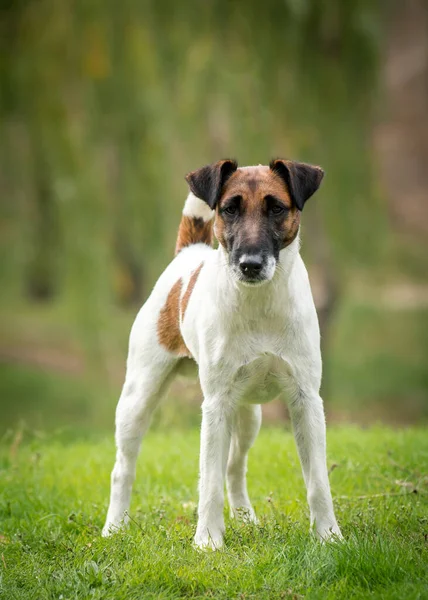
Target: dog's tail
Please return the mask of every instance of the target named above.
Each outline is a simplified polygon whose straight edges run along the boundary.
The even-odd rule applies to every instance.
[[[212,245],[213,237],[213,219],[215,212],[211,210],[207,203],[200,199],[190,192],[185,203],[179,228],[175,253],[177,254],[184,248],[191,245],[199,243],[203,243],[208,245]]]

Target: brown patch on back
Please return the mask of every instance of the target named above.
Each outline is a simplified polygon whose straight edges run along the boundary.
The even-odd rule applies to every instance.
[[[212,244],[213,237],[212,228],[212,220],[207,222],[198,217],[189,217],[183,215],[180,223],[176,245],[175,254],[177,254],[185,247],[198,243],[204,243],[208,245]]]
[[[182,279],[180,278],[173,286],[169,293],[165,304],[160,313],[157,325],[159,342],[163,346],[169,351],[180,356],[191,357],[191,355],[183,340],[180,329],[180,301],[182,286]]]
[[[181,306],[181,318],[184,319],[184,318],[190,298],[204,263],[202,262],[196,270],[192,274],[188,285],[184,295],[182,299]]]

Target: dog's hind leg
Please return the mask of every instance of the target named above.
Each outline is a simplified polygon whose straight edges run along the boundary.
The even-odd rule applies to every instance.
[[[227,475],[226,479],[231,516],[238,517],[251,522],[256,522],[256,517],[248,495],[246,480],[247,463],[248,453],[254,442],[260,429],[262,414],[260,405],[246,404],[238,408],[235,416],[227,467]]]
[[[147,348],[146,352],[132,346],[131,340],[126,379],[116,411],[116,443],[117,449],[116,460],[111,477],[111,497],[105,525],[102,532],[103,536],[107,536],[129,520],[126,513],[129,507],[132,487],[135,477],[136,463],[142,438],[149,426],[153,412],[158,405],[165,391],[173,373],[177,361],[159,347]]]

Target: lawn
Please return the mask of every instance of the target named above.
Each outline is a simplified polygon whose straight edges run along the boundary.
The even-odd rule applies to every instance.
[[[153,431],[147,435],[140,460],[131,509],[132,520],[129,529],[107,540],[99,537],[108,501],[109,475],[115,454],[112,435],[90,437],[71,432],[51,434],[7,434],[0,447],[0,598],[27,600],[89,598],[103,599],[188,598],[260,599],[289,598],[428,598],[428,431],[423,429],[394,430],[378,427],[367,429],[340,427],[329,429],[328,438],[332,488],[338,518],[346,541],[321,545],[308,534],[308,515],[302,478],[291,433],[280,429],[263,429],[249,459],[249,490],[261,523],[255,527],[227,520],[226,549],[216,552],[199,552],[192,547],[197,497],[198,434],[197,430]]]

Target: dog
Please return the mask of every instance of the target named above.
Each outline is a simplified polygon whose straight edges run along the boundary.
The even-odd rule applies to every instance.
[[[139,448],[152,416],[173,377],[182,371],[190,361],[196,363],[203,396],[201,435],[198,519],[194,542],[197,547],[216,549],[222,547],[225,528],[223,513],[225,478],[231,515],[256,523],[256,516],[248,495],[246,482],[247,456],[261,426],[261,405],[282,394],[287,400],[307,493],[311,526],[321,540],[342,536],[335,517],[326,464],[326,437],[323,404],[319,391],[321,380],[321,363],[319,326],[306,269],[299,253],[299,234],[301,213],[305,203],[319,187],[324,174],[322,168],[295,161],[276,159],[267,166],[238,167],[237,161],[226,159],[189,173],[186,177],[190,190],[179,227],[175,258],[159,278],[149,298],[140,311],[131,330],[125,382],[116,411],[116,435],[117,455],[111,478],[111,498],[103,534],[107,536],[126,523]],[[212,247],[214,232],[219,247]]]

